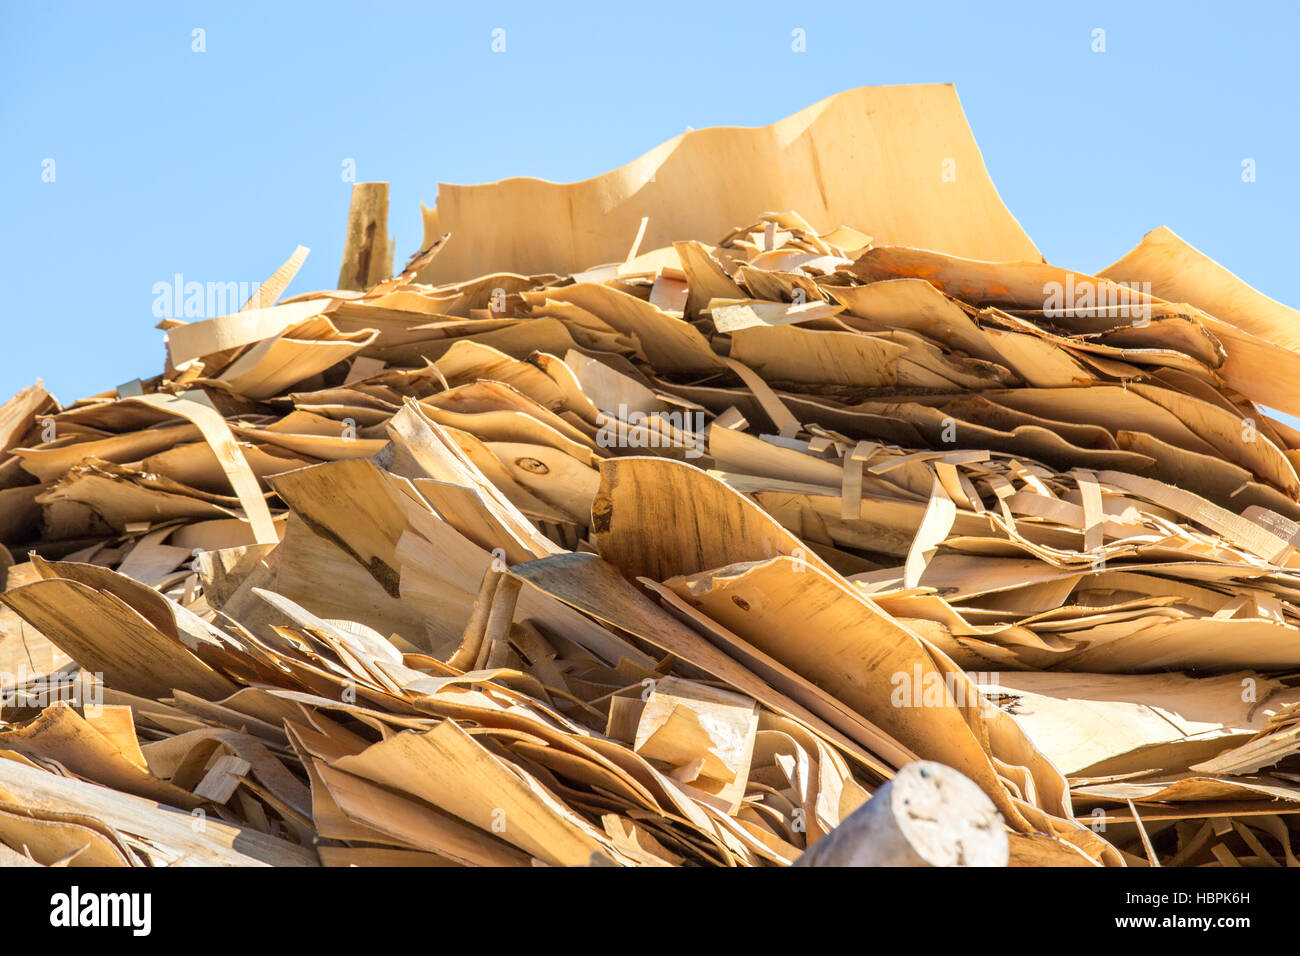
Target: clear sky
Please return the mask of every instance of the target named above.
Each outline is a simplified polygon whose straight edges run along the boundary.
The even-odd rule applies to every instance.
[[[351,187],[342,177],[344,161],[354,160],[357,179],[392,182],[390,221],[400,263],[419,247],[421,199],[432,206],[439,182],[478,183],[520,174],[567,182],[602,174],[690,127],[768,124],[844,88],[920,82],[954,82],[993,179],[1008,206],[1052,263],[1089,272],[1105,267],[1162,223],[1264,292],[1294,306],[1300,190],[1300,78],[1297,3],[895,3],[773,4],[608,0],[602,3],[168,2],[77,3],[0,0],[1,260],[6,267],[0,358],[0,400],[39,377],[65,403],[162,370],[162,333],[154,329],[154,286],[181,272],[187,281],[257,283],[302,243],[313,251],[289,293],[335,286]],[[803,29],[807,52],[792,52],[793,30]],[[1255,182],[1242,182],[1242,161],[1254,159]],[[491,51],[496,28],[505,30],[505,53]],[[1096,29],[1105,30],[1105,52],[1094,52]]]

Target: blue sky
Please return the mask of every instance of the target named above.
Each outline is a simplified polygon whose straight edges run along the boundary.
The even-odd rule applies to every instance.
[[[38,377],[65,403],[162,370],[163,349],[153,310],[155,284],[181,272],[187,280],[259,282],[301,243],[313,251],[289,293],[335,286],[351,186],[341,176],[343,161],[354,159],[357,179],[392,182],[390,221],[401,262],[419,246],[421,200],[433,205],[438,182],[476,183],[519,174],[570,182],[612,169],[691,126],[768,124],[841,89],[864,85],[953,82],[1001,196],[1052,263],[1093,272],[1120,256],[1162,223],[1269,295],[1295,306],[1296,221],[1300,216],[1300,68],[1294,47],[1300,19],[1295,3],[840,4],[619,2],[585,4],[403,3],[40,3],[0,0],[0,176],[5,185],[0,259],[7,267],[0,387],[4,397]],[[791,31],[805,30],[807,52],[791,52]],[[505,29],[506,53],[491,52],[493,29]],[[1241,181],[1244,158],[1255,159],[1256,182]],[[1096,28],[1105,29],[1106,52],[1092,52]],[[194,29],[204,30],[205,52],[193,52]]]

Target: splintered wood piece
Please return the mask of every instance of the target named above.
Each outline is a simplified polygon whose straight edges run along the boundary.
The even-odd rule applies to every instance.
[[[870,866],[1006,866],[1009,858],[1008,836],[999,814],[983,792],[964,776],[941,764],[925,761],[909,764],[830,833],[805,852],[793,865],[817,867]]]
[[[240,311],[267,308],[273,306],[298,272],[310,252],[307,247],[299,245],[292,254],[257,290],[243,306]]]
[[[240,783],[240,778],[251,770],[251,763],[233,755],[224,755],[217,758],[198,785],[194,789],[194,795],[215,803],[224,804],[231,799]]]
[[[337,287],[342,290],[365,290],[392,276],[393,248],[388,232],[389,185],[386,181],[353,184],[343,256]]]

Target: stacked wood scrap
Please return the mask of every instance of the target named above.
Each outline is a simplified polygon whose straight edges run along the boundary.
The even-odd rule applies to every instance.
[[[0,537],[9,550],[0,647],[7,684],[0,726],[0,854],[35,864],[785,865],[794,862],[910,762],[934,760],[968,776],[999,812],[1015,865],[1293,865],[1300,795],[1300,434],[1261,408],[1300,413],[1293,312],[1255,292],[1163,229],[1097,278],[1017,257],[1014,219],[989,226],[996,193],[947,220],[880,212],[890,243],[833,220],[819,230],[795,212],[768,213],[703,243],[690,228],[643,252],[644,218],[617,261],[436,279],[443,255],[474,256],[452,236],[435,236],[396,278],[280,300],[305,251],[300,249],[241,313],[189,323],[168,320],[165,372],[63,408],[37,383],[0,408]],[[479,226],[471,248],[540,258],[547,236],[528,233],[524,211]],[[341,275],[362,278],[392,251],[383,229],[353,229]],[[665,218],[705,215],[710,199],[659,192]],[[670,152],[694,174],[728,148]],[[491,209],[519,198],[514,180],[475,198]],[[813,153],[836,149],[835,129],[807,127]],[[966,257],[924,248],[916,228]],[[353,213],[385,223],[370,196]],[[832,178],[816,218],[837,208]]]

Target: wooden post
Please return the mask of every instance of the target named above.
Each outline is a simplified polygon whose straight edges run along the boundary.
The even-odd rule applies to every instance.
[[[392,277],[393,243],[389,240],[387,223],[389,200],[389,184],[385,182],[354,183],[351,199],[345,245],[337,289],[361,291]]]
[[[1006,866],[1010,850],[1003,820],[990,799],[968,778],[948,766],[929,761],[910,763],[832,831],[804,852],[793,865],[823,867],[882,866]]]

